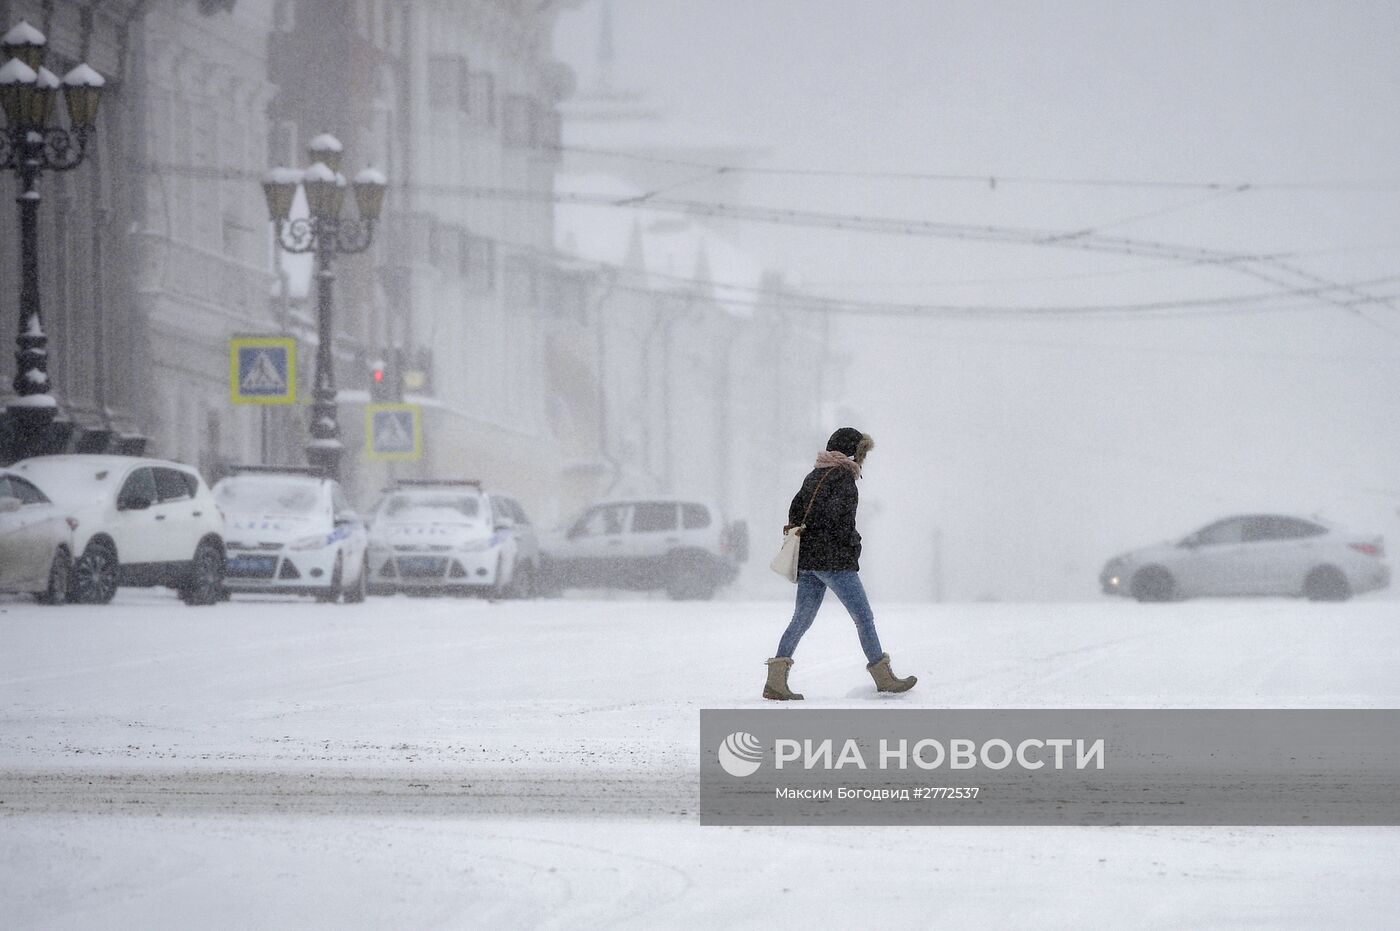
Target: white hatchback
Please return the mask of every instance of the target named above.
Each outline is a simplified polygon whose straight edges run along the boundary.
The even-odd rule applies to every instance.
[[[214,485],[214,497],[225,516],[228,559],[225,584],[230,592],[258,592],[314,595],[319,601],[357,603],[365,600],[368,578],[366,561],[367,535],[364,523],[348,503],[339,484],[308,469],[272,467],[243,467]]]
[[[75,520],[73,547],[76,555],[69,587],[69,601],[96,604],[109,603],[119,585],[173,587],[187,604],[211,604],[223,598],[224,549],[223,521],[207,486],[193,467],[171,461],[122,456],[76,454],[35,457],[17,462],[11,470],[39,486]]]
[[[1163,543],[1129,552],[1109,560],[1099,576],[1104,593],[1131,596],[1140,601],[1166,601],[1199,596],[1300,596],[1315,600],[1344,600],[1352,595],[1389,586],[1390,577],[1382,537],[1352,534],[1321,521],[1274,514],[1232,516],[1213,523],[1176,542]]]
[[[61,604],[66,600],[72,563],[73,531],[77,522],[30,481],[20,475],[0,469],[0,591],[31,593],[43,604]]]

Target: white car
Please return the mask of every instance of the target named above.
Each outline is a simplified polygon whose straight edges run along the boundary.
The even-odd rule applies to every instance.
[[[1351,534],[1324,522],[1272,513],[1225,517],[1174,543],[1168,542],[1130,552],[1111,559],[1099,575],[1104,593],[1130,596],[1142,601],[1166,601],[1199,596],[1302,596],[1314,600],[1345,600],[1352,595],[1387,587],[1391,578],[1382,537]]]
[[[370,532],[370,590],[374,593],[483,593],[495,597],[529,597],[534,594],[539,565],[539,551],[534,529],[522,506],[509,496],[484,492],[476,481],[404,481],[386,492],[373,517]]]
[[[31,593],[43,604],[61,604],[66,600],[72,563],[74,520],[31,482],[19,475],[0,468],[0,591]]]
[[[602,501],[586,509],[565,532],[546,543],[545,588],[552,592],[570,588],[610,588],[634,590],[664,590],[672,600],[711,599],[719,588],[732,582],[748,554],[748,526],[742,521],[724,522],[716,505],[696,500],[664,499]]]
[[[214,498],[225,516],[228,559],[224,584],[230,592],[258,592],[314,595],[320,601],[357,603],[365,600],[368,582],[366,526],[347,501],[339,484],[311,470],[274,467],[241,467],[214,485]]]
[[[40,487],[77,523],[73,531],[73,550],[76,554],[69,586],[69,601],[99,605],[110,601],[119,585],[173,587],[187,604],[211,604],[223,598],[224,548],[222,518],[209,490],[194,468],[171,461],[123,456],[78,454],[36,457],[20,461],[10,469]]]

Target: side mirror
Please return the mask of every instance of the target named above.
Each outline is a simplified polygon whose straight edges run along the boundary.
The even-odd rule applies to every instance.
[[[335,517],[334,524],[338,527],[356,523],[360,521],[358,515],[353,512],[345,512]]]
[[[506,516],[502,516],[497,518],[494,525],[496,531],[514,529],[516,525],[513,518]]]
[[[11,513],[18,510],[22,507],[22,503],[21,499],[13,497],[4,497],[0,499],[0,513]]]

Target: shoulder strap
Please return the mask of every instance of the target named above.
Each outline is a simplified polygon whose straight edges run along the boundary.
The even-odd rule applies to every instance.
[[[815,500],[816,495],[822,485],[837,467],[835,466],[827,469],[825,473],[814,488],[802,518],[801,524],[805,525]]]

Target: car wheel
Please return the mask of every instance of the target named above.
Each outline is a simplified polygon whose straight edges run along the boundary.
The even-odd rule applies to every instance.
[[[223,599],[224,559],[219,547],[212,542],[204,541],[198,546],[191,564],[188,580],[178,593],[186,605],[212,605]]]
[[[1304,594],[1311,601],[1344,601],[1350,598],[1352,594],[1350,585],[1344,574],[1333,566],[1320,566],[1310,572],[1304,581]]]
[[[113,599],[118,585],[118,564],[117,555],[110,545],[100,541],[90,543],[74,565],[69,582],[69,596],[73,602],[87,604],[107,604]]]
[[[562,578],[563,574],[557,566],[553,565],[547,560],[542,558],[536,567],[536,573],[534,581],[534,597],[551,598],[556,598],[561,596],[563,592]]]
[[[72,570],[72,561],[67,548],[61,545],[55,553],[50,569],[46,589],[36,595],[36,602],[47,605],[60,605],[67,601]]]
[[[334,603],[338,601],[342,593],[343,559],[341,554],[337,554],[330,583],[327,589],[316,594],[316,601],[324,603]]]
[[[512,580],[506,596],[513,599],[530,599],[536,596],[536,574],[532,566],[528,563],[522,563],[515,566]]]
[[[1131,587],[1132,595],[1140,602],[1167,602],[1173,599],[1175,592],[1175,583],[1169,571],[1158,566],[1149,566],[1138,571],[1133,577]]]
[[[673,558],[668,580],[665,587],[668,597],[674,600],[708,600],[713,597],[718,587],[714,577],[713,569],[703,556],[696,554],[681,554]]]
[[[362,562],[357,580],[353,586],[344,592],[344,603],[349,604],[363,603],[366,599],[368,592],[368,584],[369,568],[367,559]]]

